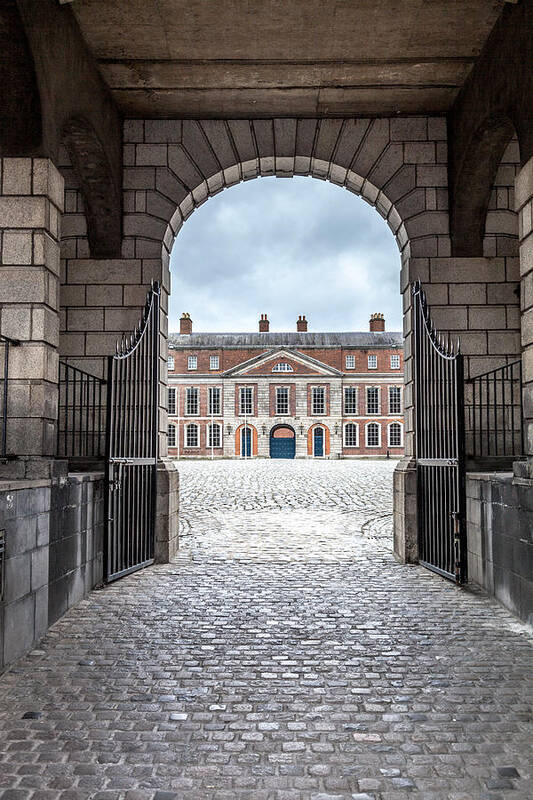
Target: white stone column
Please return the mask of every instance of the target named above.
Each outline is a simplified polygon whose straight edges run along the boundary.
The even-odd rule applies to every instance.
[[[524,441],[527,463],[523,465],[515,464],[515,473],[519,477],[533,479],[533,157],[525,165],[517,177],[515,187],[516,209],[519,215],[521,298],[521,330],[523,387]]]
[[[58,379],[59,293],[60,254],[59,249],[60,220],[63,209],[64,186],[62,177],[50,160],[41,158],[2,158],[0,162],[1,183],[0,206],[1,259],[0,268],[0,332],[5,336],[20,341],[20,346],[10,347],[9,362],[7,454],[17,458],[0,466],[0,474],[15,478],[49,477],[56,450]]]

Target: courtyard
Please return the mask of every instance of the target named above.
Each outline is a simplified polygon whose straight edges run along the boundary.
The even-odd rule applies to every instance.
[[[143,570],[93,593],[56,623],[38,648],[0,677],[0,797],[4,800],[212,800],[404,800],[413,796],[428,800],[524,800],[533,796],[531,703],[533,684],[533,635],[496,602],[453,585],[420,567],[396,564],[391,554],[393,461],[252,461],[179,462],[181,485],[180,552],[172,563]]]

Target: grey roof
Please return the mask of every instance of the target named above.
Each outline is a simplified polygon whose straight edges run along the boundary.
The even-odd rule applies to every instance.
[[[403,346],[403,334],[399,332],[277,332],[260,333],[217,333],[169,334],[169,346],[176,348],[222,348],[295,347],[299,348],[312,347],[334,348],[343,347],[374,348],[378,347],[395,348]]]

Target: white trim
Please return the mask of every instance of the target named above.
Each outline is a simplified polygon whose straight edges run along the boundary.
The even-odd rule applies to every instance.
[[[349,421],[344,423],[343,428],[343,447],[352,448],[356,447],[357,449],[359,446],[359,424],[355,422]],[[346,440],[346,430],[349,425],[353,425],[355,427],[356,437],[356,445],[348,444]]]
[[[372,369],[373,370],[378,368],[378,359],[377,354],[369,354],[368,357],[367,363],[368,369]],[[373,363],[375,359],[375,366],[371,366],[371,358]]]
[[[344,416],[350,416],[357,415],[359,406],[359,394],[357,385],[348,385],[344,384],[342,387],[342,395],[341,400],[344,411]],[[346,405],[346,390],[355,390],[355,411],[348,411]]]
[[[219,449],[223,447],[223,427],[220,423],[216,422],[209,422],[206,427],[207,429],[207,440],[206,447],[213,449]],[[211,429],[214,429],[215,427],[219,429],[219,444],[215,444],[212,442]]]
[[[176,448],[177,446],[176,429],[176,425],[172,423],[168,423],[167,430],[167,446],[169,447]],[[170,430],[172,429],[174,437],[174,443],[170,443]]]
[[[345,369],[354,369],[356,368],[355,355],[351,354],[346,354],[345,357]],[[353,362],[350,366],[348,363],[348,358],[349,359]]]
[[[167,359],[167,371],[174,371],[175,369],[175,357],[170,355],[169,355]]]
[[[254,386],[244,386],[240,385],[237,387],[239,391],[238,402],[239,416],[244,416],[245,418],[249,415],[250,416],[255,416],[254,409],[255,402],[254,391]],[[243,390],[250,390],[251,394],[251,411],[243,410],[242,411],[243,405],[241,401],[241,394]]]
[[[274,401],[274,416],[290,416],[290,386],[285,386],[283,385],[279,386],[275,385]],[[278,411],[278,394],[281,389],[287,392],[287,411]]]
[[[185,445],[184,449],[195,449],[200,447],[200,425],[195,422],[190,422],[185,424]],[[195,427],[197,432],[197,445],[192,445],[188,443],[188,436],[189,428],[193,428],[191,427]]]
[[[401,369],[401,361],[400,354],[390,354],[390,369],[399,370]],[[397,366],[393,366],[393,359],[397,360],[398,362]]]
[[[176,388],[178,387],[172,386],[168,386],[167,389],[168,393],[167,398],[167,404],[168,412],[169,416],[176,416]],[[170,410],[171,402],[170,404],[171,393],[173,393],[173,402],[174,410],[172,411]]]
[[[404,427],[402,423],[396,420],[388,423],[387,428],[387,439],[388,447],[396,447],[400,448],[404,446],[403,439],[404,441]],[[390,437],[391,427],[394,425],[399,425],[400,429],[400,444],[395,445],[391,444]]]
[[[199,387],[191,386],[186,386],[185,397],[185,402],[184,417],[199,417],[200,415],[201,396]],[[191,412],[188,412],[188,390],[193,390],[197,392],[197,410],[195,413]]]
[[[196,371],[198,366],[198,357],[195,355],[189,355],[187,358],[187,367],[188,371]],[[194,363],[194,366],[191,366],[192,363]]]
[[[209,369],[212,370],[219,370],[220,368],[220,357],[217,355],[210,355],[209,360]],[[212,364],[215,359],[216,361],[216,366]]]
[[[382,433],[381,428],[383,427],[377,422],[373,420],[366,423],[365,428],[365,447],[370,448],[377,448],[381,447]],[[376,425],[378,429],[378,444],[369,444],[368,439],[368,430],[370,425]]]
[[[402,387],[397,385],[389,385],[388,388],[387,394],[388,410],[388,414],[396,416],[402,415],[403,401],[403,396]],[[391,410],[391,389],[399,389],[399,409],[396,411]]]
[[[367,385],[365,389],[365,408],[366,416],[380,416],[381,414],[382,401],[381,394],[381,387],[379,386]],[[376,413],[369,412],[368,393],[369,389],[375,389],[378,393],[378,409]]]

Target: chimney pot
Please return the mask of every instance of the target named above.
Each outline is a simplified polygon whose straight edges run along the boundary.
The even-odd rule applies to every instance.
[[[371,332],[385,332],[385,319],[383,313],[375,313],[371,315],[369,324]]]
[[[308,328],[308,323],[306,319],[305,315],[299,315],[297,322],[297,331],[300,332],[307,332]]]
[[[261,314],[261,317],[259,321],[259,332],[269,332],[269,321],[267,315],[268,314]]]
[[[188,335],[192,334],[192,320],[189,313],[184,312],[180,319],[180,334],[184,334]]]

